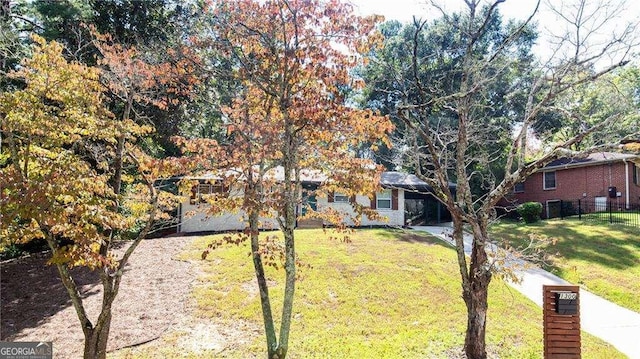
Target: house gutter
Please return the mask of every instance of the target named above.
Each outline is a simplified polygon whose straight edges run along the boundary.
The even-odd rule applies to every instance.
[[[619,161],[623,161],[625,162],[630,161],[634,162],[634,158],[639,158],[633,155],[630,155],[626,157],[612,158],[608,158],[597,160],[591,160],[582,162],[578,162],[562,164],[557,165],[553,166],[546,166],[538,169],[536,172],[540,172],[566,169],[584,167],[594,166],[603,164],[614,163]]]
[[[627,161],[627,159],[623,159],[623,163],[625,164],[625,207],[627,210],[630,209],[630,195],[629,190],[630,192],[629,175],[629,165]]]
[[[572,163],[563,164],[552,166],[546,166],[539,169],[536,172],[552,171],[557,170],[562,170],[575,168],[586,167],[608,164],[614,163],[621,160],[626,161],[626,158],[620,158],[616,159],[609,159],[593,161],[586,162]]]

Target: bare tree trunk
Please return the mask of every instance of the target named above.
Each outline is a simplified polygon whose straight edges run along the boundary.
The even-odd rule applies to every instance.
[[[284,231],[285,245],[285,289],[283,303],[282,322],[280,330],[280,342],[277,359],[285,359],[288,348],[288,342],[290,330],[293,307],[294,294],[295,290],[295,280],[296,274],[294,236],[295,219],[294,214],[286,217],[287,227]],[[286,212],[292,212],[292,206],[288,202]]]
[[[99,317],[95,325],[90,320],[87,315],[83,304],[81,295],[76,285],[65,264],[56,264],[61,280],[71,299],[75,310],[82,325],[83,333],[85,338],[84,345],[84,353],[83,357],[86,359],[102,359],[106,358],[106,351],[112,315],[111,308],[115,295],[110,285],[104,286],[103,303]]]
[[[295,209],[297,202],[297,192],[299,180],[297,177],[296,164],[296,158],[295,137],[291,122],[287,120],[285,123],[285,142],[283,154],[284,184],[285,188],[284,193],[285,202],[282,225],[282,229],[285,243],[285,287],[278,349],[277,356],[270,359],[285,359],[287,354],[295,289],[296,270],[295,257],[295,246],[294,233],[296,220],[295,215]]]
[[[105,359],[110,329],[111,317],[111,307],[105,312],[106,308],[103,308],[103,312],[101,312],[101,316],[106,313],[106,321],[89,330],[85,330],[84,359]]]
[[[483,264],[473,264],[483,262],[480,258],[485,257],[484,261],[486,264],[486,254],[483,249],[478,249],[477,246],[473,250],[478,254],[472,254],[472,266],[470,270],[470,291],[464,295],[467,308],[467,328],[465,340],[465,352],[468,359],[482,359],[486,358],[486,344],[485,339],[486,335],[486,321],[488,305],[488,288],[491,277],[490,272],[480,268]]]
[[[484,359],[487,357],[486,348],[486,322],[488,307],[488,289],[492,276],[489,268],[488,257],[485,248],[488,238],[486,231],[482,225],[477,223],[470,223],[474,229],[474,237],[469,269],[468,276],[468,285],[464,286],[463,298],[467,307],[467,328],[465,340],[465,352],[468,359]]]
[[[249,214],[249,223],[250,231],[252,256],[256,278],[258,283],[262,311],[266,337],[268,358],[275,357],[278,346],[270,301],[268,286],[259,249],[259,215],[258,211],[251,211]]]

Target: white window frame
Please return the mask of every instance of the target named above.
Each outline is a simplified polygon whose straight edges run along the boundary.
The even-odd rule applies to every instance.
[[[204,196],[208,196],[214,194],[224,194],[224,185],[217,183],[199,183],[197,186],[197,193],[196,193],[198,200],[202,203],[208,202]]]
[[[557,178],[556,171],[546,171],[544,172],[543,173],[543,189],[545,190],[549,190],[556,189],[557,187]],[[548,173],[553,173],[554,179],[554,186],[552,187],[547,187],[547,182],[546,178]]]
[[[391,189],[387,189],[380,192],[376,193],[376,209],[389,210],[393,209],[392,208],[392,191]],[[385,205],[381,207],[381,203],[385,203]],[[388,207],[386,204],[388,201]]]
[[[346,195],[342,193],[338,192],[334,192],[334,197],[333,199],[335,203],[348,203],[349,201],[349,197]]]
[[[224,193],[224,186],[221,184],[217,183],[211,184],[213,183],[202,183],[198,184],[198,194],[203,195],[213,194],[218,193]]]

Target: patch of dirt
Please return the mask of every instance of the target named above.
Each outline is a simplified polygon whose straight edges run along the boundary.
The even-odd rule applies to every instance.
[[[409,232],[406,232],[402,233],[397,236],[400,240],[404,242],[415,243],[421,243],[425,244],[430,245],[440,244],[438,240],[434,239],[434,238]]]
[[[248,297],[248,299],[251,299],[259,295],[259,288],[258,283],[256,278],[255,277],[251,280],[247,281],[241,284],[241,288],[247,293]],[[270,289],[278,284],[275,280],[267,279],[267,284]]]
[[[189,295],[197,278],[195,264],[174,259],[195,237],[166,237],[143,241],[134,252],[125,271],[118,296],[115,301],[108,350],[112,351],[119,348],[145,342],[159,337],[176,322],[184,322],[186,317],[190,316]],[[82,356],[84,337],[75,311],[54,267],[45,265],[46,255],[42,254],[2,264],[0,294],[0,338],[4,341],[53,341],[54,358],[78,358]],[[75,268],[73,273],[82,292],[89,317],[94,321],[99,313],[102,290],[97,274],[84,268]],[[208,329],[195,326],[196,334]]]
[[[181,335],[177,341],[177,345],[181,350],[181,352],[188,353],[192,355],[201,355],[206,351],[212,351],[216,353],[221,353],[228,349],[247,344],[251,342],[253,338],[261,334],[260,328],[254,326],[249,323],[237,323],[233,326],[224,326],[208,321],[198,320],[195,322],[190,323],[180,331]],[[164,345],[162,340],[155,345]]]

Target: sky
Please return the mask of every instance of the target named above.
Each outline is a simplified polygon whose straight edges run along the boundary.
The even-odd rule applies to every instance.
[[[385,16],[385,20],[397,20],[403,22],[411,22],[414,14],[428,20],[439,17],[439,12],[430,5],[430,0],[349,0],[354,6],[354,11],[360,15],[378,14]],[[621,27],[630,21],[637,22],[640,18],[640,0],[588,0],[587,2],[594,10],[593,21],[598,21],[604,17],[607,12],[606,6],[617,6],[621,3],[624,8],[620,17],[609,25],[601,28],[599,37],[593,37],[594,44],[600,41],[615,31],[620,31]],[[541,0],[540,8],[533,20],[538,23],[540,36],[534,51],[542,57],[546,54],[550,55],[552,34],[559,35],[565,33],[567,28],[556,14],[552,13],[547,6],[547,0]],[[504,18],[522,20],[526,19],[534,10],[537,0],[507,0],[498,7]],[[434,0],[448,12],[459,12],[464,10],[464,0]],[[576,1],[570,0],[551,0],[556,7]],[[601,3],[607,5],[597,5]]]
[[[402,22],[412,21],[412,15],[417,15],[426,18],[432,18],[438,15],[428,4],[429,0],[351,0],[357,11],[362,15],[375,14],[384,15],[386,20],[398,20]],[[505,16],[521,19],[525,17],[534,9],[536,0],[510,0],[501,5],[500,9]],[[462,9],[463,1],[459,0],[440,0],[439,3],[443,4],[446,11],[458,11]]]

